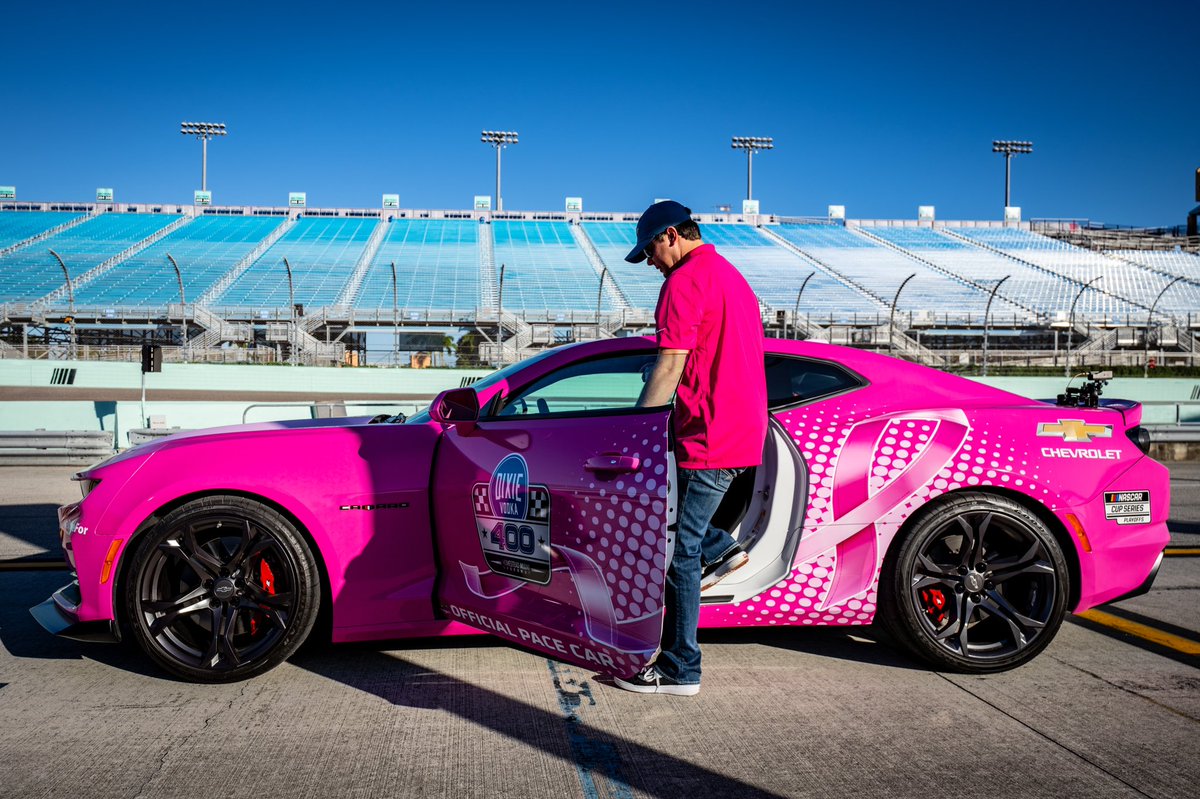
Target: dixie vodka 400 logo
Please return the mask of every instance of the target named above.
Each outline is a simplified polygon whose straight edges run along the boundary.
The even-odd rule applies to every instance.
[[[545,585],[550,582],[550,493],[545,485],[531,485],[528,465],[521,455],[511,454],[499,462],[487,483],[476,483],[473,487],[473,506],[477,529],[485,560],[493,572],[526,581]]]

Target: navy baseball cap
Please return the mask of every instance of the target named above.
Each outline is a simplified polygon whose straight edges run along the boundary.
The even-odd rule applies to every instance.
[[[639,263],[647,259],[643,252],[653,239],[670,227],[676,226],[691,219],[691,210],[676,201],[665,200],[653,204],[640,216],[636,230],[637,242],[625,259],[629,263]]]

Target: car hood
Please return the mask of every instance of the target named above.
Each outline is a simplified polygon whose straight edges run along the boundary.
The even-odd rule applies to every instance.
[[[300,420],[284,420],[206,428],[172,434],[133,446],[89,468],[81,474],[136,458],[146,458],[162,450],[199,443],[208,443],[217,440],[231,440],[245,437],[292,433],[312,429],[348,428],[369,424],[371,416]]]

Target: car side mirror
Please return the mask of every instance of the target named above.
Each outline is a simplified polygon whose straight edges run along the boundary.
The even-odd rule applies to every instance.
[[[464,432],[474,427],[478,420],[480,411],[478,397],[474,389],[468,388],[457,388],[444,391],[435,398],[430,407],[430,415],[433,421],[443,424],[455,424]]]

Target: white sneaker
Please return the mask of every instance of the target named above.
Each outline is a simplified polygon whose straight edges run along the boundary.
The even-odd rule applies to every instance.
[[[744,566],[749,562],[749,556],[744,550],[737,548],[723,560],[709,567],[703,575],[700,586],[701,592],[714,586],[730,574]]]
[[[679,683],[661,674],[654,665],[649,665],[640,672],[632,677],[626,679],[614,678],[614,683],[619,687],[625,690],[641,693],[654,693],[685,696],[690,696],[698,694],[700,690],[700,683]]]

